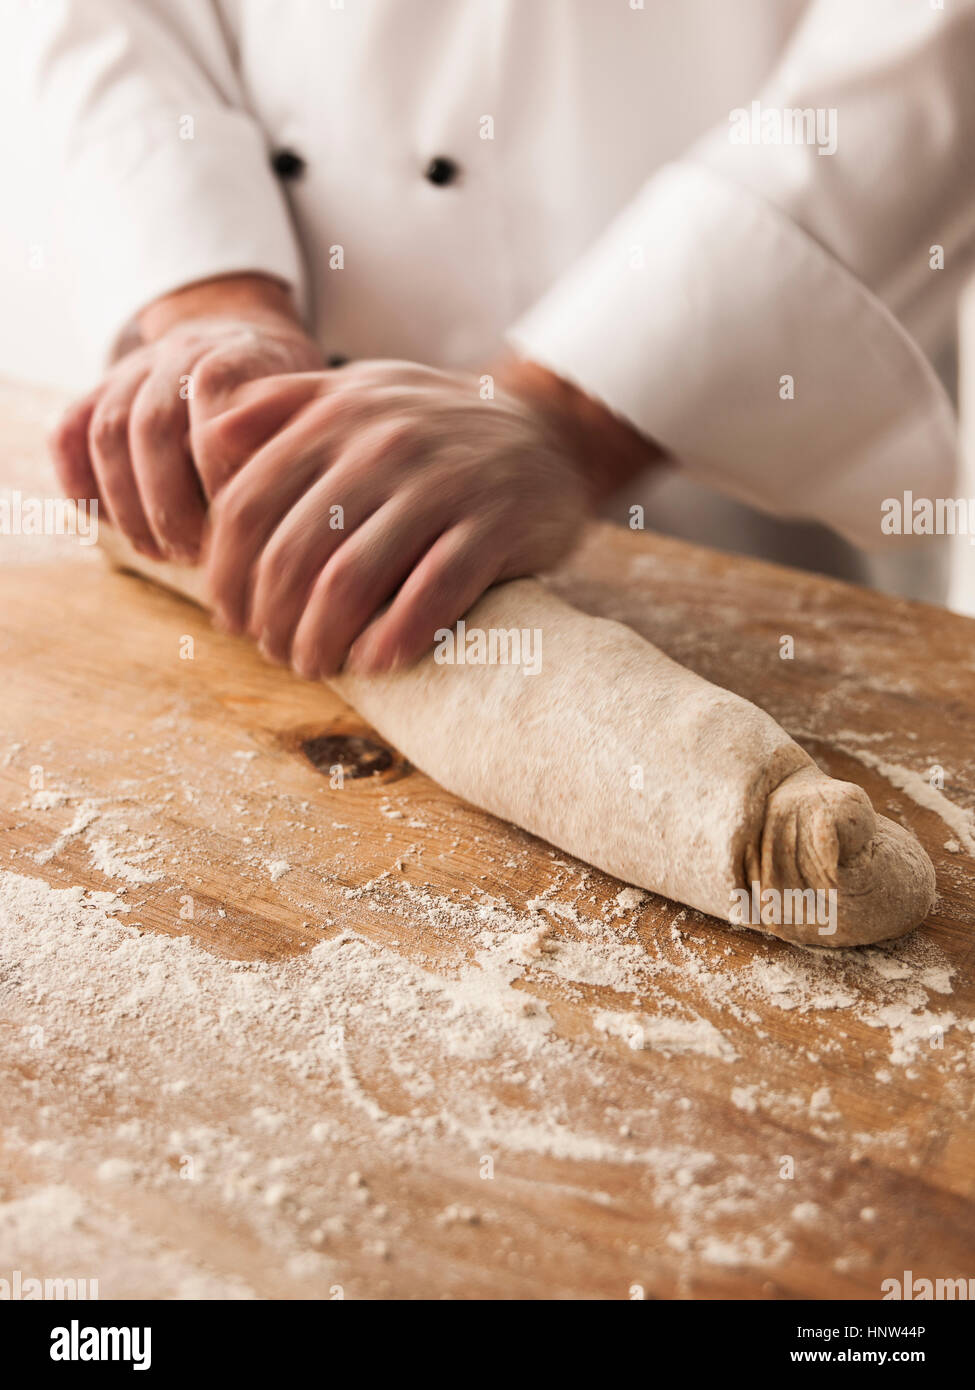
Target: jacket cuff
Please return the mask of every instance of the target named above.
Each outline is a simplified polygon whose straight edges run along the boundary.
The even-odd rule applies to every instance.
[[[929,496],[948,495],[955,473],[955,422],[950,402],[929,361],[883,304],[818,243],[770,203],[703,167],[686,162],[665,166],[553,289],[508,332],[513,348],[596,396],[671,453],[693,478],[774,515],[824,522],[855,544],[874,549],[891,539],[881,533],[881,501],[909,490]]]
[[[193,139],[180,139],[177,121],[171,114],[139,121],[136,129],[116,133],[76,152],[65,173],[66,242],[78,257],[71,303],[92,371],[102,370],[140,310],[162,295],[199,280],[232,273],[261,272],[290,284],[303,303],[303,270],[287,206],[268,165],[268,155],[260,132],[245,114],[229,109],[209,109],[196,117]]]

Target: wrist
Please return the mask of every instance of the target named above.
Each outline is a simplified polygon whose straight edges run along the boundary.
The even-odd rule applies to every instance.
[[[224,276],[186,285],[151,302],[136,317],[143,343],[153,342],[178,325],[198,319],[218,320],[223,318],[260,324],[306,337],[289,286],[262,273]]]
[[[510,360],[497,369],[495,375],[502,387],[534,408],[553,429],[564,449],[583,475],[592,502],[595,506],[649,466],[666,458],[665,452],[601,402],[537,363],[521,360]]]

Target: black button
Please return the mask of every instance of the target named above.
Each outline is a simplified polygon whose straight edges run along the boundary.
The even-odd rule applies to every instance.
[[[442,156],[438,156],[431,159],[425,171],[425,176],[428,181],[438,186],[445,186],[455,181],[459,174],[459,167],[452,159]]]
[[[350,359],[346,356],[339,354],[333,354],[327,358],[327,367],[335,369],[340,368],[348,363]]]
[[[304,159],[295,152],[289,149],[280,149],[273,152],[271,158],[271,167],[278,176],[284,179],[296,179],[301,177],[306,167]]]

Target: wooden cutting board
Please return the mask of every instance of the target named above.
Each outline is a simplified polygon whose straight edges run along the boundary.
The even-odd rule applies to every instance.
[[[560,582],[577,603],[629,622],[678,660],[765,707],[831,773],[863,784],[879,810],[915,830],[938,869],[939,905],[927,925],[900,944],[867,952],[804,951],[645,897],[454,799],[404,762],[328,690],[264,664],[248,644],[213,633],[201,612],[135,578],[114,573],[74,538],[0,537],[0,861],[15,927],[2,938],[0,1267],[99,1277],[102,1296],[415,1297],[880,1297],[883,1279],[975,1277],[975,859],[975,623],[932,608],[653,536],[599,528]],[[50,485],[41,443],[55,400],[9,387],[0,397],[0,484],[32,494]],[[45,892],[77,886],[106,896],[80,908]]]

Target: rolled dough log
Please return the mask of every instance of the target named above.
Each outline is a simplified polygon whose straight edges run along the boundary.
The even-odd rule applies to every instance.
[[[752,909],[744,920],[789,941],[829,946],[862,944],[899,936],[924,920],[934,902],[935,874],[925,851],[907,830],[875,813],[867,795],[856,785],[832,779],[761,709],[680,666],[625,625],[584,614],[527,578],[490,590],[466,616],[467,629],[536,629],[542,632],[541,671],[528,676],[521,665],[439,665],[431,653],[409,671],[374,678],[342,673],[329,681],[335,690],[411,761],[448,790],[631,884],[729,921],[741,922],[744,897],[760,907],[765,890],[772,890],[765,921]],[[145,560],[107,526],[100,535],[111,560],[204,604],[200,571]],[[820,890],[819,911],[800,910],[796,893]],[[828,891],[835,890],[833,921],[828,922]]]

